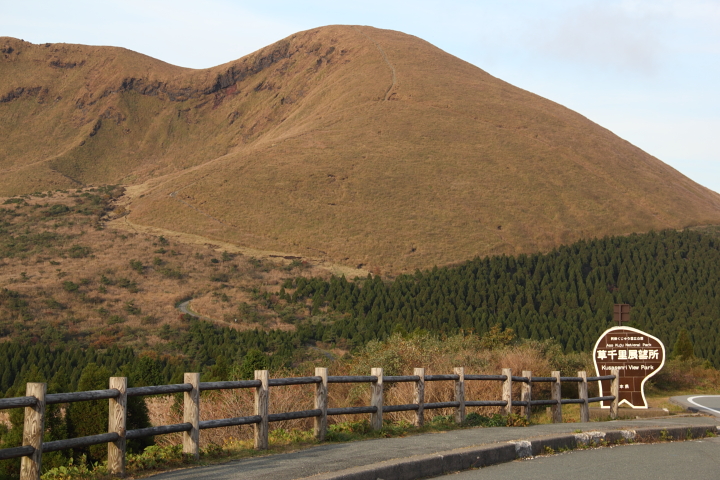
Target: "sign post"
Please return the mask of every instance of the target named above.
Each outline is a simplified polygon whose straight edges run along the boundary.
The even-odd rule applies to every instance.
[[[598,376],[610,375],[611,368],[617,368],[619,372],[619,405],[625,404],[632,408],[647,409],[648,405],[644,393],[644,385],[648,378],[652,377],[663,367],[665,359],[665,349],[663,343],[655,337],[635,328],[623,326],[618,326],[606,330],[597,341],[593,350],[593,357],[596,370]],[[611,395],[611,380],[600,381],[600,396]],[[605,402],[601,402],[601,408],[610,408]]]
[[[622,326],[622,324],[630,321],[630,304],[615,304],[613,310],[614,321],[618,323],[618,326]]]

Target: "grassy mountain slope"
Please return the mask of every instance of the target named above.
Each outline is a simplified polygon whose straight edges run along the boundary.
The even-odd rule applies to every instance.
[[[341,263],[394,272],[454,262],[478,255],[546,250],[581,238],[720,223],[720,196],[578,114],[552,102],[512,86],[410,35],[367,27],[331,26],[299,33],[237,61],[207,70],[183,70],[126,50],[64,45],[37,46],[4,37],[0,73],[0,134],[11,140],[0,147],[0,194],[13,194],[60,185],[113,182],[141,185],[129,206],[131,222],[199,235],[251,247],[323,258]]]

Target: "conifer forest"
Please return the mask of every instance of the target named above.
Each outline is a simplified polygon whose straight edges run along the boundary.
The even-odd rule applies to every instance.
[[[670,353],[680,331],[687,330],[697,356],[720,368],[720,239],[711,231],[667,231],[583,241],[543,254],[478,258],[462,264],[402,275],[390,280],[375,276],[351,279],[333,277],[329,279],[299,277],[285,281],[275,301],[278,306],[301,305],[309,314],[296,322],[294,330],[238,330],[185,316],[181,325],[163,327],[172,355],[139,356],[130,348],[78,348],[83,340],[74,340],[68,346],[52,339],[52,332],[21,341],[0,343],[0,392],[6,396],[20,393],[29,379],[63,379],[67,391],[76,389],[83,369],[91,364],[127,375],[135,386],[179,382],[184,371],[202,371],[204,380],[225,378],[230,367],[250,359],[250,352],[264,352],[268,368],[290,368],[303,359],[304,348],[318,343],[353,350],[372,340],[381,340],[396,332],[424,331],[444,336],[460,332],[481,336],[495,326],[514,329],[519,339],[556,340],[565,352],[590,351],[601,332],[613,325],[612,308],[615,303],[629,303],[632,307],[630,324],[662,339]],[[7,288],[0,293],[0,308],[6,311],[23,303]]]

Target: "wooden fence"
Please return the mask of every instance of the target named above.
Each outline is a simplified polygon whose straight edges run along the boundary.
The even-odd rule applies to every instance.
[[[315,376],[271,379],[267,370],[255,371],[255,380],[208,382],[200,382],[200,373],[186,373],[182,384],[128,388],[126,377],[110,377],[109,389],[71,393],[46,394],[46,383],[28,383],[25,397],[0,399],[0,409],[25,408],[23,443],[21,447],[0,449],[0,460],[21,457],[21,480],[40,479],[42,453],[108,443],[108,471],[121,477],[125,472],[126,440],[179,432],[183,432],[183,453],[198,459],[200,430],[241,425],[254,425],[254,445],[256,449],[268,449],[269,422],[306,418],[314,418],[314,433],[317,439],[324,440],[327,430],[329,415],[370,414],[370,422],[373,429],[381,429],[383,424],[383,413],[407,411],[415,411],[414,425],[423,426],[425,410],[453,408],[455,421],[459,423],[465,421],[467,407],[502,407],[507,414],[512,413],[513,407],[520,407],[520,414],[530,419],[532,406],[551,406],[553,422],[562,422],[562,404],[580,404],[580,422],[589,422],[589,402],[611,401],[610,418],[617,418],[618,372],[615,368],[608,376],[588,377],[584,371],[578,372],[578,377],[561,377],[557,370],[549,377],[532,377],[531,371],[523,371],[521,376],[513,376],[511,369],[503,369],[501,375],[465,375],[463,367],[457,367],[451,375],[425,375],[425,368],[416,368],[411,376],[383,376],[383,368],[372,368],[370,376],[328,376],[327,368],[316,368]],[[103,399],[109,399],[108,433],[48,442],[43,442],[46,405]],[[184,392],[184,423],[131,430],[126,430],[127,397],[172,394]],[[200,391],[237,389],[254,388],[254,415],[250,416],[200,421]],[[269,413],[270,387],[315,384],[314,409],[301,411]],[[328,408],[328,385],[334,383],[369,383],[371,388],[371,401],[369,406]],[[502,382],[502,398],[498,400],[465,400],[465,383],[470,381]],[[384,383],[414,382],[413,403],[401,405],[385,405],[383,391]],[[454,400],[445,402],[424,403],[425,382],[454,381]],[[588,382],[612,379],[611,396],[588,398]],[[551,383],[551,399],[533,400],[532,385],[541,382]],[[561,399],[561,385],[564,381],[578,383],[578,398]],[[513,386],[516,382],[521,384],[519,401],[512,398]]]

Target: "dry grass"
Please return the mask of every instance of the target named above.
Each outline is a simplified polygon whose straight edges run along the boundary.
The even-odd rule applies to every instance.
[[[538,345],[529,343],[488,351],[476,337],[459,335],[441,339],[424,335],[403,338],[397,334],[384,342],[372,342],[351,360],[339,360],[328,364],[329,375],[369,375],[371,367],[384,367],[384,375],[410,375],[416,365],[426,365],[426,375],[452,373],[455,366],[464,366],[466,374],[500,374],[502,368],[512,368],[514,373],[519,375],[523,370],[531,370],[534,376],[548,376],[551,370],[558,368]],[[254,402],[252,389],[207,392],[202,395],[201,420],[208,420],[252,415]],[[270,413],[313,409],[314,385],[272,387],[270,393]],[[329,408],[370,405],[370,388],[368,384],[329,384]],[[252,439],[253,429],[249,426],[204,430],[201,441],[204,448],[211,444],[222,445],[234,442],[246,442]],[[180,408],[173,396],[149,400],[152,423],[157,425],[181,422]],[[466,381],[466,400],[492,400],[501,398],[501,383],[490,381]],[[409,383],[385,384],[384,401],[386,405],[409,404],[413,399],[413,384]],[[425,403],[451,401],[454,397],[454,381],[426,382]],[[312,431],[312,418],[272,423],[271,430],[277,432]],[[384,414],[385,419],[397,424],[403,422],[412,423],[414,419],[413,411]],[[295,372],[281,371],[272,373],[275,378],[312,374],[312,365],[305,365]],[[330,416],[330,424],[367,419],[367,415]],[[426,420],[441,415],[452,415],[453,409],[426,410]],[[541,384],[535,384],[533,391],[535,398],[549,397],[549,390]],[[467,410],[489,416],[501,412],[499,408],[474,408]],[[179,436],[166,436],[158,440],[165,444],[174,444],[179,441]],[[566,408],[568,422],[573,418],[573,408]],[[519,399],[519,384],[514,394]]]
[[[457,335],[445,338],[438,338],[430,336],[413,336],[405,338],[399,335],[394,335],[385,342],[371,342],[346,366],[351,374],[368,375],[371,367],[382,366],[386,375],[411,375],[415,366],[426,366],[426,375],[453,373],[454,367],[463,366],[466,374],[500,374],[503,368],[510,368],[518,375],[525,370],[531,370],[535,376],[548,376],[552,369],[548,358],[532,344],[509,347],[498,350],[490,350],[483,347],[482,340],[473,335]],[[492,400],[501,398],[501,382],[491,381],[466,381],[466,400]],[[425,402],[443,402],[452,400],[454,396],[454,381],[426,382]],[[385,395],[387,404],[403,404],[412,403],[413,385],[409,383],[388,384]],[[344,386],[349,391],[340,393],[340,398],[350,398],[367,405],[369,401],[369,389]],[[395,421],[404,420],[411,422],[414,414],[410,412],[400,412],[387,415]],[[485,415],[500,412],[500,408],[472,408],[471,410]],[[428,411],[428,416],[452,414],[452,409]],[[542,386],[536,384],[535,395],[540,396],[550,392]],[[519,396],[519,385],[514,385],[514,394]]]
[[[29,315],[25,318],[20,310],[0,306],[0,341],[31,336],[49,327],[68,338],[82,338],[84,343],[103,348],[113,345],[130,345],[142,351],[163,342],[158,335],[163,325],[179,323],[180,312],[174,307],[179,301],[192,297],[191,309],[225,326],[241,329],[257,328],[289,330],[295,328],[281,317],[284,310],[275,308],[277,297],[265,298],[264,294],[277,292],[283,279],[300,275],[329,276],[329,271],[317,266],[291,266],[291,261],[280,258],[257,259],[238,253],[230,253],[215,245],[186,243],[149,234],[103,228],[96,215],[87,215],[74,210],[49,217],[47,212],[60,205],[76,208],[84,207],[95,192],[87,190],[22,198],[19,203],[3,204],[0,208],[13,213],[0,218],[9,234],[0,235],[0,243],[9,245],[18,238],[51,234],[59,236],[45,245],[31,241],[25,250],[13,250],[0,260],[0,287],[18,292],[28,304]],[[295,317],[307,316],[307,310],[300,305],[290,309]]]
[[[720,197],[604,129],[564,107],[514,87],[414,37],[368,27],[332,26],[301,32],[232,63],[200,71],[180,69],[125,50],[60,44],[40,46],[4,37],[0,42],[14,51],[0,59],[0,95],[25,89],[10,101],[0,104],[0,192],[11,194],[86,183],[119,182],[138,187],[126,209],[133,224],[200,236],[258,250],[279,252],[390,273],[462,261],[477,255],[542,251],[586,237],[720,223]],[[376,46],[381,46],[397,75],[394,84],[391,70]]]
[[[681,360],[674,359],[666,362],[662,370],[652,378],[649,390],[652,394],[661,397],[697,393],[716,394],[720,393],[720,371],[711,367],[709,363],[699,359]]]
[[[0,424],[7,425],[5,426],[10,427],[11,425],[9,413],[6,411],[0,411]]]

